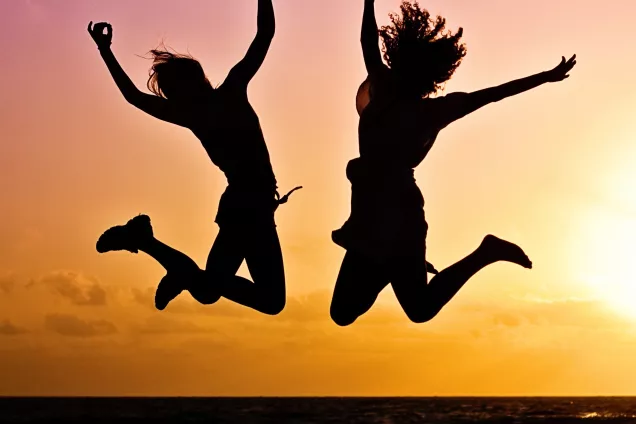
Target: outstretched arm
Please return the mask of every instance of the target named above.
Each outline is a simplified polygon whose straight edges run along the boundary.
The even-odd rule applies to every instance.
[[[561,81],[569,77],[568,72],[573,68],[576,63],[576,55],[573,55],[567,62],[563,56],[561,63],[552,70],[509,82],[498,86],[485,89],[470,93],[452,93],[440,99],[442,103],[439,110],[440,128],[442,128],[454,121],[463,117],[488,104],[519,94],[537,87],[546,83]]]
[[[377,24],[374,7],[375,0],[365,0],[361,37],[361,41],[364,59],[368,75],[374,75],[378,70],[382,70],[384,67],[379,46],[378,44],[379,38]]]
[[[231,70],[226,80],[244,87],[246,87],[257,72],[263,63],[275,33],[275,17],[272,0],[258,0],[257,33],[244,58],[236,65]]]
[[[128,102],[139,109],[159,119],[179,125],[185,126],[185,123],[171,106],[167,100],[157,96],[144,93],[137,88],[120,65],[114,55],[110,47],[112,36],[112,28],[110,24],[104,23],[98,23],[93,26],[91,21],[88,26],[88,30],[97,45],[101,55],[109,71],[121,93]],[[104,35],[104,29],[108,30]]]

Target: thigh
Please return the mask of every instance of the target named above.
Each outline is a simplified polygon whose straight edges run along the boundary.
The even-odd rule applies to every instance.
[[[397,299],[407,316],[413,321],[422,321],[422,315],[429,309],[426,308],[427,298],[426,293],[428,288],[426,259],[424,251],[408,255],[403,255],[392,259],[390,263],[388,272],[392,287]]]
[[[371,308],[380,292],[388,285],[389,281],[384,271],[384,267],[377,261],[370,257],[348,251],[345,255],[337,280],[334,291],[330,311],[332,319],[339,325],[349,325]]]
[[[279,239],[275,225],[262,225],[251,229],[243,235],[243,246],[247,265],[251,276],[255,285],[269,292],[282,293],[284,296],[285,290],[285,281],[283,257]]]
[[[246,248],[242,239],[240,232],[229,228],[221,227],[219,232],[209,253],[206,265],[206,272],[217,276],[228,277],[234,276],[240,267],[245,257]]]

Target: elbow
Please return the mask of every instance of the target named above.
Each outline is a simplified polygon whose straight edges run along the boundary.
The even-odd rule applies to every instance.
[[[124,94],[124,98],[126,101],[128,103],[134,106],[136,106],[138,103],[136,97],[136,96]]]
[[[126,101],[130,104],[134,106],[137,106],[140,102],[140,94],[143,94],[138,90],[131,90],[129,91],[122,91],[123,96]]]
[[[257,33],[257,37],[263,40],[267,40],[269,43],[274,38],[275,34],[275,25],[271,24],[273,25],[263,25],[259,26]]]

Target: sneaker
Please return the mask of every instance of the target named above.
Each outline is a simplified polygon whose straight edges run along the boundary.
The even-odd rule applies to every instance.
[[[125,250],[134,253],[138,253],[138,247],[141,240],[148,239],[153,237],[153,232],[150,219],[147,215],[140,215],[130,220],[127,224],[113,227],[104,232],[97,241],[96,248],[99,253],[103,253],[111,251],[120,251]]]

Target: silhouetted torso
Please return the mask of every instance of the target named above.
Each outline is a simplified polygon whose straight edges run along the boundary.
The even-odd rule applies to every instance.
[[[351,214],[344,226],[333,234],[334,241],[347,249],[353,249],[374,255],[387,255],[418,251],[414,248],[421,246],[426,235],[427,227],[423,211],[424,199],[414,179],[414,168],[419,165],[426,156],[437,136],[439,130],[435,117],[435,99],[404,99],[391,94],[391,87],[384,85],[385,92],[379,95],[376,90],[372,100],[361,111],[358,133],[360,157],[350,161],[347,167],[347,176],[352,184]]]
[[[269,155],[258,117],[249,102],[246,91],[230,86],[222,85],[199,103],[191,116],[189,127],[201,142],[213,163],[225,173],[229,185],[255,189],[276,189],[276,181],[270,161]]]
[[[391,92],[380,95],[381,99],[371,101],[361,113],[358,128],[360,156],[366,161],[371,161],[384,168],[412,169],[418,166],[426,156],[439,131],[434,121],[433,99],[401,99]]]

